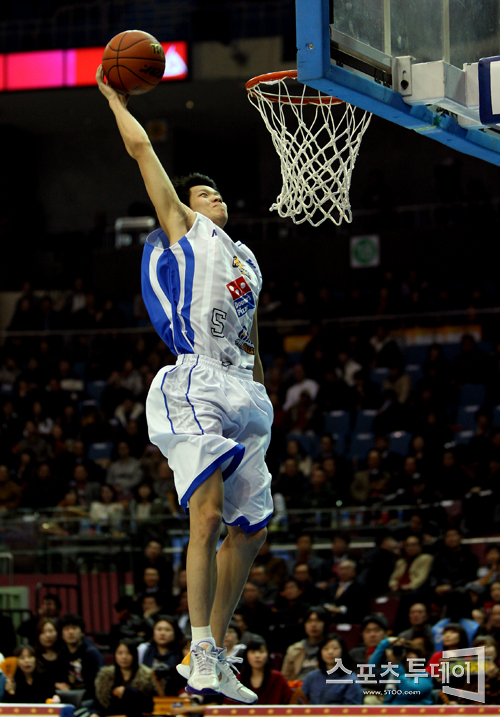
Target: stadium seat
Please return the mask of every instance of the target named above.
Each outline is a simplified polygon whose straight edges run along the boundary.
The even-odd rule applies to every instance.
[[[481,406],[485,403],[486,395],[486,386],[483,384],[471,384],[463,384],[460,389],[459,406],[467,406],[474,405]]]
[[[467,431],[475,430],[476,424],[475,415],[479,408],[479,405],[470,405],[466,406],[460,406],[457,412],[456,419],[457,424],[462,430]]]
[[[474,434],[474,430],[465,430],[458,432],[455,436],[455,442],[461,445],[467,445]]]
[[[406,364],[404,371],[407,375],[409,375],[412,381],[414,387],[421,381],[423,377],[423,373],[422,368],[420,364]]]
[[[114,446],[113,442],[104,442],[100,443],[94,443],[89,446],[87,459],[96,461],[97,460],[107,459],[111,458]]]
[[[377,415],[377,411],[372,409],[368,410],[362,410],[357,413],[353,430],[353,433],[366,433],[371,432],[374,419]]]
[[[349,433],[351,417],[349,412],[337,410],[338,411],[331,411],[326,415],[324,425],[324,432],[327,433],[337,435],[344,435]]]
[[[349,460],[362,460],[366,459],[368,452],[374,445],[374,435],[371,433],[359,433],[353,435],[349,451]]]
[[[93,400],[98,404],[100,403],[100,399],[103,391],[106,386],[107,382],[104,380],[94,380],[96,381],[91,381],[86,384],[86,393],[89,398]]]
[[[337,633],[344,641],[348,650],[358,646],[360,639],[360,625],[356,624],[340,623],[331,626],[329,632],[330,634]]]
[[[319,441],[318,436],[311,432],[304,433],[296,431],[287,434],[287,440],[293,439],[297,441],[306,454],[312,457],[316,455],[319,451]]]
[[[413,364],[422,365],[427,358],[429,350],[429,345],[413,345],[405,348],[404,354],[406,364],[413,365]]]
[[[379,367],[370,370],[370,380],[379,386],[381,386],[384,381],[389,377],[389,369],[384,367]]]
[[[383,596],[371,599],[370,610],[371,613],[379,613],[385,616],[388,622],[389,629],[392,629],[394,625],[399,605],[399,597],[395,596]]]
[[[409,432],[401,431],[397,431],[389,434],[389,450],[390,450],[403,456],[407,455],[411,440],[412,436]]]

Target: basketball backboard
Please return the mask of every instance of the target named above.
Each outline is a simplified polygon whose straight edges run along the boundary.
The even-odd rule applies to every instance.
[[[459,151],[500,165],[500,56],[500,11],[499,0],[296,0],[297,32],[297,62],[298,78],[302,83],[439,141]]]

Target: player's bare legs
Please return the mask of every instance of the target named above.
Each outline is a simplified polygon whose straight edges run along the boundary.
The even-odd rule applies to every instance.
[[[210,620],[212,634],[217,644],[222,646],[229,622],[240,599],[252,564],[260,548],[266,539],[267,528],[248,534],[236,526],[228,526],[228,533],[217,554],[217,587]]]
[[[216,559],[216,551],[222,520],[223,496],[223,483],[221,470],[217,469],[214,473],[197,488],[191,497],[189,503],[190,525],[190,537],[188,549],[186,566],[188,599],[191,627],[201,627],[210,625],[210,617],[216,589],[217,576]]]

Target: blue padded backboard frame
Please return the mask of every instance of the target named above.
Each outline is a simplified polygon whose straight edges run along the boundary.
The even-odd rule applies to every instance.
[[[330,52],[329,0],[296,0],[297,44],[297,66],[298,80],[306,85],[343,100],[386,119],[418,132],[456,150],[500,166],[500,139],[478,129],[463,129],[453,117],[445,113],[439,114],[432,111],[424,105],[412,106],[405,104],[401,95],[395,91],[363,76],[331,63]]]

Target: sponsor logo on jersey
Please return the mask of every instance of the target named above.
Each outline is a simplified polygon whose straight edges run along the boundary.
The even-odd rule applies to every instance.
[[[243,328],[239,333],[235,343],[238,348],[248,354],[253,355],[255,354],[255,350],[254,346],[246,329]]]
[[[248,277],[251,275],[250,274],[243,263],[237,256],[233,256],[233,267],[238,269],[243,275]]]
[[[245,277],[242,276],[226,285],[231,295],[238,317],[245,315],[250,309],[255,309],[255,301],[250,287]]]

